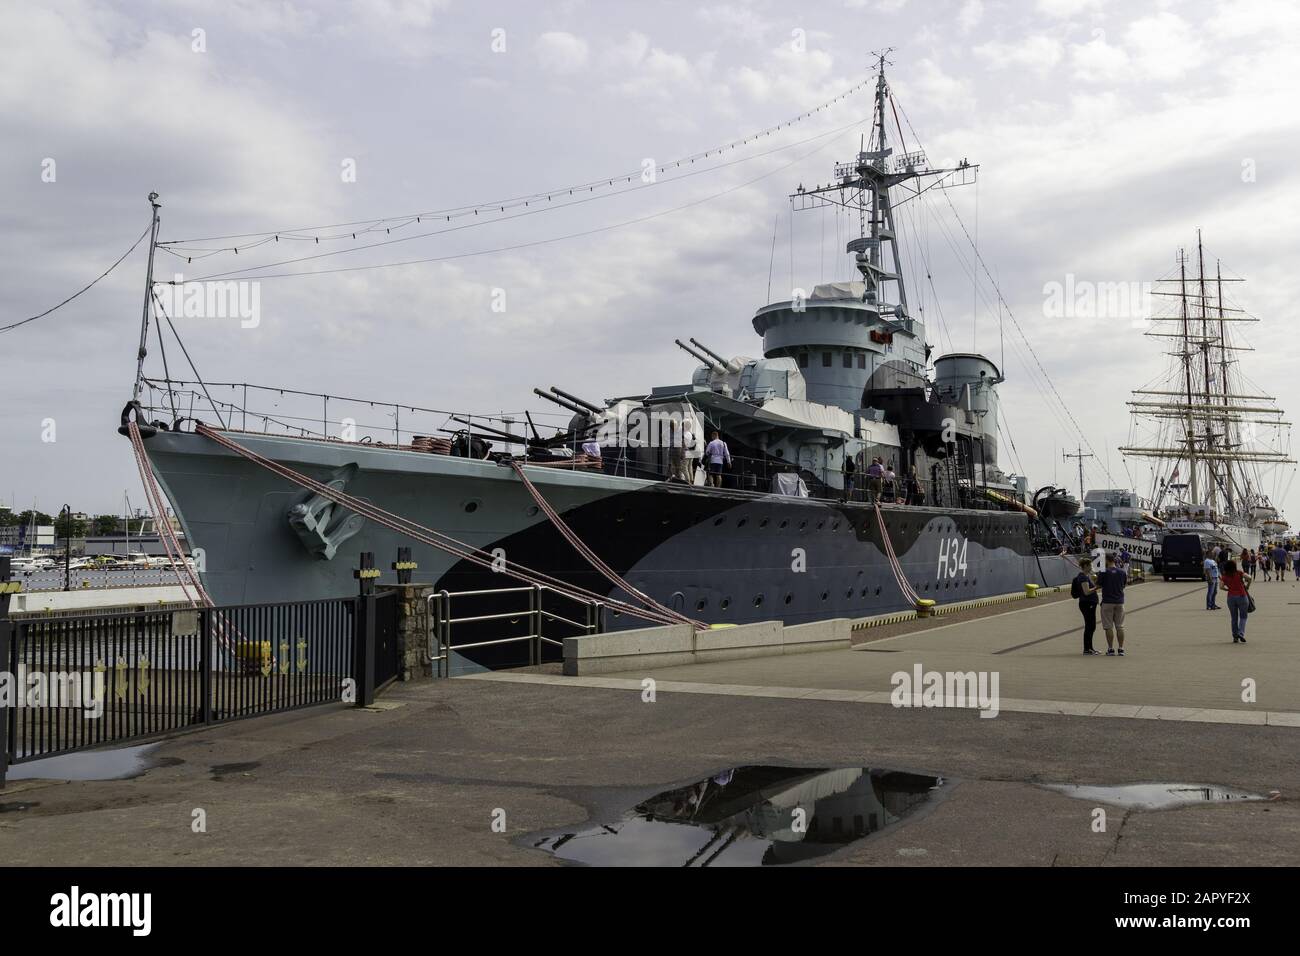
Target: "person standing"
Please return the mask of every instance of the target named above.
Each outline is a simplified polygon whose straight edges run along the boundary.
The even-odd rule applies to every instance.
[[[1204,578],[1207,583],[1206,602],[1206,610],[1218,610],[1217,598],[1220,576],[1220,567],[1214,558],[1206,556],[1203,565],[1203,572]]]
[[[1282,545],[1281,541],[1277,541],[1272,551],[1273,569],[1277,581],[1285,581],[1286,560],[1287,556],[1286,550]]]
[[[1294,542],[1289,545],[1288,554],[1288,558],[1292,565],[1293,571],[1293,584],[1300,582],[1300,545]]]
[[[1239,571],[1234,561],[1230,560],[1225,563],[1222,578],[1227,594],[1227,602],[1233,639],[1233,643],[1246,643],[1245,636],[1246,625],[1249,609],[1249,587],[1252,579],[1250,575]]]
[[[911,467],[908,474],[905,487],[906,493],[906,503],[910,505],[923,505],[925,502],[925,495],[920,483],[915,467]]]
[[[1091,558],[1084,557],[1078,560],[1080,572],[1073,580],[1070,594],[1077,599],[1079,608],[1084,620],[1083,651],[1084,655],[1099,655],[1092,645],[1097,623],[1097,611],[1098,601],[1096,581],[1091,572]]]
[[[705,456],[709,483],[714,487],[722,488],[722,477],[724,462],[727,468],[731,467],[732,461],[727,444],[721,439],[719,431],[713,430],[711,434],[711,439],[705,450]]]
[[[1101,601],[1100,616],[1108,647],[1106,656],[1125,656],[1124,604],[1124,592],[1126,584],[1126,577],[1122,571],[1116,567],[1116,556],[1112,553],[1107,553],[1105,560],[1105,570],[1098,575],[1098,584],[1101,591]],[[1117,640],[1118,652],[1115,646]]]
[[[884,500],[890,502],[896,502],[897,498],[897,478],[892,461],[885,468],[883,476],[883,486]]]
[[[856,468],[853,455],[846,452],[844,456],[843,473],[843,482],[845,494],[845,501],[852,501],[853,497]]]
[[[884,470],[880,457],[874,457],[866,471],[868,492],[871,503],[878,503],[881,497]]]

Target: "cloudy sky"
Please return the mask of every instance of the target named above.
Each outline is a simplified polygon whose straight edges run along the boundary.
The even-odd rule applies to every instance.
[[[671,343],[692,335],[727,355],[758,355],[752,313],[769,299],[849,273],[846,224],[815,210],[791,216],[787,194],[797,185],[828,181],[833,162],[851,158],[871,112],[866,90],[835,100],[868,77],[873,49],[893,46],[889,76],[908,140],[937,161],[981,163],[979,185],[928,194],[902,223],[915,305],[938,349],[1005,355],[1003,467],[1076,487],[1061,451],[1086,441],[1088,487],[1135,486],[1145,493],[1148,478],[1116,451],[1130,436],[1128,392],[1158,379],[1167,359],[1131,315],[1081,307],[1061,316],[1045,290],[1069,282],[1138,284],[1173,274],[1178,249],[1204,233],[1207,261],[1249,281],[1231,286],[1232,301],[1263,320],[1239,337],[1257,350],[1240,354],[1254,391],[1300,407],[1293,304],[1300,299],[1300,11],[1292,2],[1118,2],[1118,0],[825,0],[825,2],[465,2],[414,0],[7,4],[0,34],[0,326],[43,311],[84,286],[124,253],[148,223],[147,193],[162,195],[162,237],[181,255],[159,253],[158,274],[189,279],[257,267],[257,318],[176,317],[203,377],[492,413],[538,406],[531,387],[558,386],[597,399],[688,380],[693,363]],[[114,430],[130,395],[144,284],[145,244],[94,288],[46,318],[0,334],[0,497],[51,512],[120,510],[123,492],[142,502],[128,445]],[[406,217],[554,191],[551,206],[569,206],[569,187],[656,168],[781,125],[779,130],[570,207]],[[1266,485],[1300,518],[1300,485],[1286,466]],[[969,232],[1006,298],[1001,318],[992,284],[971,279]],[[336,224],[396,217],[353,240]],[[167,352],[174,377],[185,371],[177,349]],[[148,370],[162,373],[153,341]]]

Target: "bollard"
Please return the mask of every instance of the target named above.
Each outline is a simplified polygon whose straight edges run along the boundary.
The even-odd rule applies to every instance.
[[[1025,598],[1032,599],[1036,598],[1039,589],[1039,585],[1030,583],[1025,583]]]

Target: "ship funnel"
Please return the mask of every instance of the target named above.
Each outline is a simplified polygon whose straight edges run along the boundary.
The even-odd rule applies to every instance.
[[[673,340],[677,346],[691,355],[711,370],[716,371],[725,371],[725,368],[719,368],[713,361],[694,349],[684,343],[679,339]]]

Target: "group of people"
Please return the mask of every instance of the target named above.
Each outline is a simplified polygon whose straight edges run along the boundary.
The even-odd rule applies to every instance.
[[[1284,543],[1279,540],[1270,547],[1264,547],[1258,553],[1254,550],[1243,550],[1241,554],[1241,563],[1250,574],[1254,575],[1257,569],[1262,572],[1262,579],[1268,581],[1284,581],[1288,570],[1292,571],[1294,582],[1300,582],[1300,546],[1294,541]]]
[[[1230,556],[1229,550],[1225,546],[1216,554],[1208,555],[1204,561],[1204,576],[1207,583],[1206,610],[1218,610],[1223,608],[1216,602],[1220,588],[1226,591],[1233,643],[1246,643],[1245,635],[1247,618],[1254,605],[1249,593],[1258,556],[1253,550],[1243,549],[1240,555],[1240,564]]]
[[[866,486],[869,502],[891,502],[922,506],[925,502],[925,493],[914,467],[901,482],[892,461],[886,463],[882,457],[872,457],[871,463],[865,470]],[[845,455],[843,470],[845,500],[853,500],[857,467],[852,456]]]
[[[1071,593],[1077,600],[1084,622],[1084,655],[1100,655],[1100,651],[1094,648],[1093,640],[1097,625],[1098,607],[1107,644],[1106,656],[1125,656],[1124,604],[1128,572],[1120,566],[1116,554],[1108,553],[1104,560],[1104,570],[1094,574],[1092,558],[1084,557],[1079,559],[1080,572],[1072,582]]]

